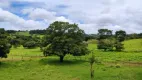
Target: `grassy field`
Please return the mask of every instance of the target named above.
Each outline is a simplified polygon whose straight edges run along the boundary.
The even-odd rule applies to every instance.
[[[42,53],[39,48],[33,49],[24,49],[23,47],[19,47],[17,48],[12,48],[10,53],[7,59],[2,59],[1,58],[2,62],[0,66],[0,80],[90,80],[90,65],[88,61],[88,57],[89,59],[90,55],[88,55],[80,57],[74,57],[70,55],[68,55],[65,57],[65,61],[62,63],[59,62],[59,58],[56,56],[43,57],[42,54]],[[129,40],[124,42],[125,46],[125,51],[123,52],[106,52],[100,51],[96,49],[96,41],[92,41],[88,42],[90,43],[88,48],[94,50],[94,53],[99,62],[94,65],[94,67],[95,73],[94,71],[95,76],[95,80],[141,80],[142,78],[142,54],[141,49],[142,51],[141,39],[136,39],[134,40]]]
[[[29,36],[30,35],[28,31],[23,31],[25,32],[17,32],[16,34],[20,35]]]
[[[126,51],[142,51],[142,39],[136,39],[132,40],[128,40],[124,42],[125,45],[124,46]]]

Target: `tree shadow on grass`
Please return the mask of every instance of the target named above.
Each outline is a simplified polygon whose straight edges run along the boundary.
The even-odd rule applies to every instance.
[[[46,64],[51,65],[55,65],[56,67],[56,65],[58,66],[62,65],[60,66],[69,65],[75,65],[82,64],[88,61],[82,60],[71,60],[73,59],[68,60],[64,60],[64,62],[60,62],[58,58],[43,58],[39,60],[39,63],[44,65],[48,65]]]
[[[3,68],[7,68],[11,65],[5,62],[0,62],[0,69]]]

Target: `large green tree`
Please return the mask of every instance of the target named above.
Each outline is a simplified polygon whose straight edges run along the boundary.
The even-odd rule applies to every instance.
[[[43,41],[43,45],[45,48],[43,52],[45,56],[50,55],[58,55],[60,58],[60,62],[63,62],[64,57],[66,54],[70,54],[74,56],[79,56],[87,54],[88,52],[87,46],[84,41],[85,37],[85,35],[84,31],[79,28],[77,24],[71,24],[67,22],[65,22],[55,21],[54,23],[50,24],[51,25],[47,28],[45,38],[44,36],[42,43]]]
[[[4,29],[0,28],[0,57],[2,58],[6,58],[8,53],[9,53],[10,49],[10,44],[9,44],[7,39],[7,35]]]

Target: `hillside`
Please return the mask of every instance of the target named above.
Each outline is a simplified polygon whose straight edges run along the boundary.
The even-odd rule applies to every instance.
[[[142,51],[142,39],[131,39],[133,40],[128,40],[124,41],[125,52],[126,51]]]

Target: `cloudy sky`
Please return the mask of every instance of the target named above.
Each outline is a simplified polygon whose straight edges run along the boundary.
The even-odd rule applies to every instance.
[[[77,23],[81,29],[82,29],[87,33],[91,34],[92,33],[97,33],[97,30],[103,28],[107,28],[113,30],[114,32],[117,30],[124,30],[128,33],[138,33],[142,32],[142,0],[0,0],[0,28],[10,29],[19,30],[23,30],[40,29],[44,29],[48,27],[50,23],[54,22],[55,21],[67,21],[71,23]]]

